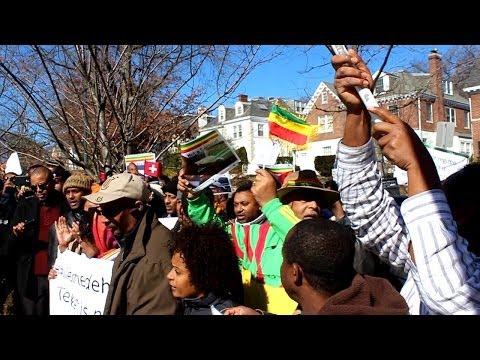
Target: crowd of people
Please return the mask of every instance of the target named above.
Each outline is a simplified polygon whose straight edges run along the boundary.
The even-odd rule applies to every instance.
[[[0,201],[1,267],[1,303],[9,304],[16,315],[49,315],[49,282],[58,277],[54,261],[66,251],[85,257],[114,261],[103,315],[201,315],[205,314],[242,315],[353,315],[478,314],[480,310],[480,238],[476,224],[479,196],[480,164],[470,164],[441,182],[429,152],[410,126],[384,108],[365,108],[356,88],[372,88],[373,80],[367,65],[353,49],[348,54],[332,56],[332,65],[335,70],[335,89],[347,112],[343,138],[339,144],[333,179],[324,185],[314,170],[291,171],[281,182],[266,169],[257,169],[255,179],[240,182],[231,196],[215,195],[210,189],[195,193],[182,168],[174,179],[142,177],[134,163],[128,164],[125,172],[111,174],[99,185],[82,171],[71,172],[41,164],[28,168],[29,185],[21,188],[14,184],[15,173],[5,173]],[[408,197],[400,203],[384,189],[375,157],[374,142],[378,143],[383,155],[408,174]],[[378,116],[383,121],[371,123],[371,114]],[[167,227],[169,218],[175,222]]]

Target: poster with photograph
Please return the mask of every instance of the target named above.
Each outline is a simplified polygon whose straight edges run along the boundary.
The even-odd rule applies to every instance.
[[[209,186],[214,182],[223,174],[235,167],[240,161],[240,159],[232,147],[224,139],[216,129],[193,140],[180,145],[180,150],[185,177],[188,179],[193,187],[193,191],[197,192],[202,190]]]
[[[145,165],[145,161],[155,162],[155,153],[138,153],[140,154],[135,154],[125,155],[124,159],[125,163],[125,170],[129,169],[128,168],[128,166],[132,161],[137,167],[138,171],[141,175],[145,175],[145,171],[144,167]]]
[[[224,173],[226,174],[221,174],[210,184],[209,188],[212,190],[213,194],[228,194],[232,192],[232,190],[231,177],[229,173]]]

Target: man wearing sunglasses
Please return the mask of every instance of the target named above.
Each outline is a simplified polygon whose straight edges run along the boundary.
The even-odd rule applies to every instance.
[[[34,194],[23,197],[18,203],[13,219],[12,235],[17,253],[17,269],[18,311],[19,315],[31,315],[44,316],[49,314],[49,288],[47,276],[49,271],[48,262],[49,227],[61,216],[65,214],[69,207],[63,194],[55,190],[52,172],[46,166],[37,166],[29,173],[30,187]]]
[[[85,199],[96,205],[95,210],[104,224],[112,231],[120,245],[121,251],[114,261],[111,280],[104,311],[104,315],[157,315],[162,314],[173,315],[177,307],[177,303],[170,290],[166,274],[171,270],[171,259],[169,253],[168,244],[172,236],[168,229],[158,222],[155,212],[147,205],[152,194],[148,187],[140,176],[125,172],[108,177],[99,191],[90,195],[84,196]]]

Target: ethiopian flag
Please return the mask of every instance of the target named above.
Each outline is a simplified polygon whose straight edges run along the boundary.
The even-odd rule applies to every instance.
[[[275,136],[286,141],[299,145],[305,145],[311,132],[311,127],[305,120],[280,107],[276,104],[274,104],[269,115],[269,131],[271,136]]]
[[[281,186],[282,185],[285,178],[288,174],[294,171],[292,165],[288,164],[277,164],[273,165],[265,165],[264,169],[268,170],[279,182]]]

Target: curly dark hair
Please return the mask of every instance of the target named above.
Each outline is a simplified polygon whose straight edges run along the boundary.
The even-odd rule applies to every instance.
[[[355,273],[353,266],[355,251],[355,235],[351,229],[332,221],[320,218],[303,220],[295,225],[288,233],[282,250],[285,261],[290,264],[295,263],[299,264],[302,268],[306,278],[312,287],[319,291],[325,291],[329,293],[334,294],[350,286]]]
[[[190,280],[193,286],[199,291],[207,293],[211,292],[218,297],[230,297],[240,304],[243,304],[243,286],[239,263],[232,241],[226,231],[221,227],[215,224],[198,225],[193,223],[184,227],[178,232],[172,234],[172,239],[169,244],[170,254],[180,253],[186,265],[190,272]]]

